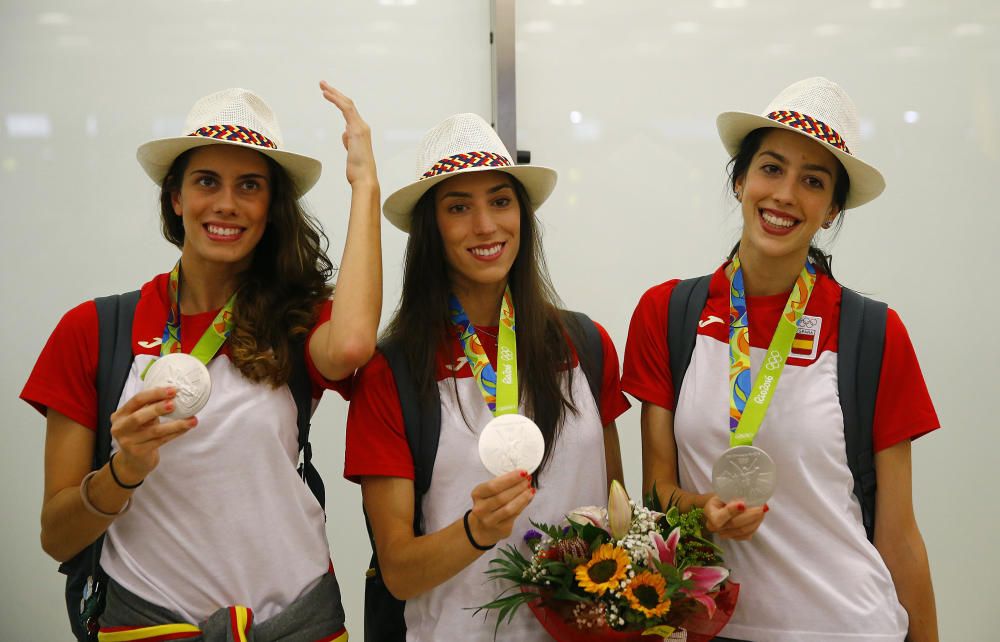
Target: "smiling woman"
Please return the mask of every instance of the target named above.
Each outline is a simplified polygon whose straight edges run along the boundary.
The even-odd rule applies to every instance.
[[[743,213],[743,231],[727,262],[701,281],[708,293],[691,305],[700,322],[689,337],[679,328],[693,318],[674,314],[673,293],[683,291],[677,279],[652,287],[641,299],[632,318],[625,355],[623,388],[642,402],[643,487],[677,501],[681,510],[703,507],[708,529],[716,533],[741,589],[736,610],[721,638],[786,642],[841,640],[937,640],[937,626],[927,556],[913,513],[910,489],[910,441],[940,427],[911,344],[900,319],[891,309],[867,323],[866,334],[884,338],[884,346],[864,358],[881,367],[874,407],[860,449],[874,459],[874,470],[862,470],[846,436],[845,417],[855,421],[849,400],[861,394],[839,386],[855,373],[844,369],[856,355],[839,350],[852,318],[845,310],[851,294],[832,277],[829,256],[813,245],[817,231],[882,193],[883,175],[857,156],[858,120],[854,104],[839,86],[823,78],[810,78],[787,87],[760,115],[726,111],[716,121],[722,141],[731,155],[730,185]],[[693,344],[689,364],[673,364],[670,349]],[[865,488],[874,476],[874,491]],[[870,301],[865,310],[880,308]]]
[[[45,493],[42,512],[42,548],[73,571],[84,594],[67,600],[77,639],[138,640],[178,637],[209,640],[255,635],[255,640],[289,639],[308,629],[311,640],[346,640],[344,613],[325,535],[323,506],[296,471],[300,441],[300,405],[310,411],[326,388],[347,397],[350,377],[373,353],[381,303],[379,191],[368,127],[348,98],[321,82],[322,95],[344,115],[348,173],[353,193],[346,250],[333,298],[333,265],[324,250],[326,239],[318,223],[304,211],[298,200],[320,177],[320,161],[284,150],[276,118],[261,98],[246,89],[227,89],[198,100],[180,136],[148,142],[138,149],[139,163],[159,186],[163,235],[181,251],[175,266],[142,286],[131,323],[132,361],[122,392],[98,388],[99,318],[94,300],[66,313],[44,349],[21,395],[46,416]],[[168,358],[194,365],[203,386],[195,396],[180,364],[159,388],[143,380]],[[202,397],[211,392],[196,416],[174,414],[186,397]],[[99,416],[99,396],[123,400],[110,418]],[[100,555],[98,571],[83,584],[94,568],[85,562],[93,551]],[[110,433],[110,457],[101,449]],[[67,359],[67,345],[78,351]]]
[[[603,503],[611,479],[622,479],[616,418],[629,407],[620,389],[617,353],[606,332],[587,318],[592,343],[577,343],[585,330],[560,309],[546,271],[535,211],[555,188],[555,171],[542,167],[513,165],[499,137],[480,116],[459,113],[430,130],[420,145],[417,180],[393,193],[383,205],[386,218],[408,234],[401,301],[382,338],[384,348],[355,378],[348,424],[345,476],[360,483],[378,560],[366,588],[366,638],[375,640],[494,640],[495,622],[474,616],[472,609],[490,601],[505,588],[483,576],[492,556],[484,553],[500,543],[521,544],[511,533],[527,530],[530,521],[555,522],[574,507]],[[490,436],[507,424],[541,433],[544,450],[537,468],[496,475],[488,470]],[[503,633],[517,640],[548,640],[545,631],[527,611],[516,614]],[[422,450],[410,450],[411,414],[440,416],[440,426],[420,426],[435,454],[430,462]],[[594,372],[587,370],[588,346],[598,352],[603,368]],[[401,375],[415,387],[417,400],[401,397]],[[431,471],[426,494],[415,478],[420,471]],[[509,437],[496,440],[512,447],[517,439]]]

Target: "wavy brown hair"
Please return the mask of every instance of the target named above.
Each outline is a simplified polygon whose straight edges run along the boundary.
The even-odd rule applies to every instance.
[[[334,291],[329,282],[336,270],[326,253],[328,241],[319,223],[300,206],[294,185],[282,166],[263,154],[268,165],[271,182],[271,195],[265,232],[254,250],[250,267],[243,273],[233,312],[234,328],[228,340],[233,363],[245,377],[255,382],[266,382],[275,387],[285,384],[290,376],[293,360],[292,350],[301,350],[306,336],[315,323],[320,306]],[[181,217],[175,214],[171,195],[180,191],[184,172],[194,150],[189,150],[176,158],[162,183],[160,195],[162,233],[167,240],[179,248],[183,247],[185,233]]]
[[[551,458],[551,451],[567,411],[576,413],[571,391],[568,395],[562,386],[563,378],[568,377],[567,390],[572,390],[572,351],[566,339],[566,330],[559,309],[559,302],[546,268],[537,221],[524,188],[516,178],[510,176],[520,208],[520,247],[508,277],[516,315],[519,380],[519,393],[526,410],[541,430],[545,443],[545,452],[536,479]],[[449,314],[450,285],[441,234],[437,224],[434,197],[436,188],[431,188],[418,202],[414,209],[404,260],[403,288],[399,304],[382,337],[383,341],[400,345],[405,354],[419,395],[425,403],[429,404],[436,381],[437,358],[443,347],[453,346],[453,330]]]

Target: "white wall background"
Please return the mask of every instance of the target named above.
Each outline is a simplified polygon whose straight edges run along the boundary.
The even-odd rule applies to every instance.
[[[622,350],[632,309],[644,289],[669,278],[706,273],[715,267],[736,237],[739,221],[724,185],[724,152],[714,133],[714,115],[725,109],[761,110],[778,90],[798,78],[822,73],[849,90],[864,117],[860,155],[882,168],[890,185],[882,198],[849,215],[834,247],[836,273],[843,282],[891,303],[907,323],[944,428],[914,444],[914,494],[917,513],[930,552],[943,640],[988,640],[1000,624],[988,587],[1000,558],[995,545],[991,405],[1000,389],[990,377],[1000,354],[991,332],[1000,308],[986,275],[1000,231],[992,197],[1000,165],[1000,5],[972,0],[872,0],[817,3],[771,0],[647,1],[523,0],[517,4],[519,146],[561,172],[558,190],[542,211],[550,269],[566,306],[586,311],[605,325]],[[69,640],[62,604],[62,579],[38,545],[44,423],[17,395],[43,343],[63,312],[86,298],[131,289],[172,265],[177,252],[158,235],[155,189],[134,160],[134,148],[146,139],[176,134],[193,99],[225,86],[245,86],[260,92],[281,117],[287,147],[322,158],[325,175],[308,199],[331,238],[330,256],[341,256],[348,200],[338,114],[319,97],[315,82],[325,77],[353,97],[373,128],[384,195],[410,179],[416,142],[422,132],[452,112],[490,110],[489,5],[485,0],[383,0],[372,2],[178,0],[168,3],[91,0],[0,1],[0,307],[3,317],[0,381],[0,486],[3,490],[1,530],[0,640]],[[329,533],[352,632],[362,634],[362,576],[369,556],[357,488],[341,479],[345,404],[331,395],[314,417],[314,448],[328,487]],[[396,302],[404,236],[386,223],[384,234],[386,318]],[[638,409],[619,420],[629,490],[639,493]]]

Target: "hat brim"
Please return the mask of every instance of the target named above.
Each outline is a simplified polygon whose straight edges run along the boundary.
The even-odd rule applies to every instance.
[[[137,160],[147,174],[157,185],[161,185],[175,159],[181,154],[191,149],[215,144],[236,146],[253,150],[271,158],[287,172],[297,191],[299,196],[303,195],[317,183],[323,166],[319,160],[291,152],[262,147],[241,142],[191,136],[182,136],[154,140],[141,145],[136,152]]]
[[[512,175],[524,186],[532,209],[537,210],[544,203],[554,190],[557,180],[557,172],[550,168],[531,165],[500,167],[485,166],[468,168],[438,175],[416,181],[392,193],[384,202],[383,211],[385,218],[397,228],[408,233],[410,229],[413,209],[424,194],[438,183],[453,177],[470,172],[497,171]]]
[[[853,209],[871,201],[880,195],[885,190],[885,179],[877,169],[854,156],[808,134],[786,124],[777,122],[760,115],[743,112],[724,112],[717,117],[717,129],[724,146],[731,157],[736,155],[744,138],[751,132],[762,127],[782,129],[794,132],[818,143],[831,152],[842,163],[850,179],[850,185],[845,204],[845,209]]]

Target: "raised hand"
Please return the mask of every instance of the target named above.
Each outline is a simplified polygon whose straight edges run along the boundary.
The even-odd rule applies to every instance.
[[[335,105],[341,112],[345,120],[345,130],[342,136],[342,141],[347,152],[346,174],[348,182],[353,186],[368,181],[377,182],[376,168],[371,141],[371,132],[369,126],[360,115],[353,101],[338,90],[330,85],[325,81],[321,81],[320,85],[324,98]]]

